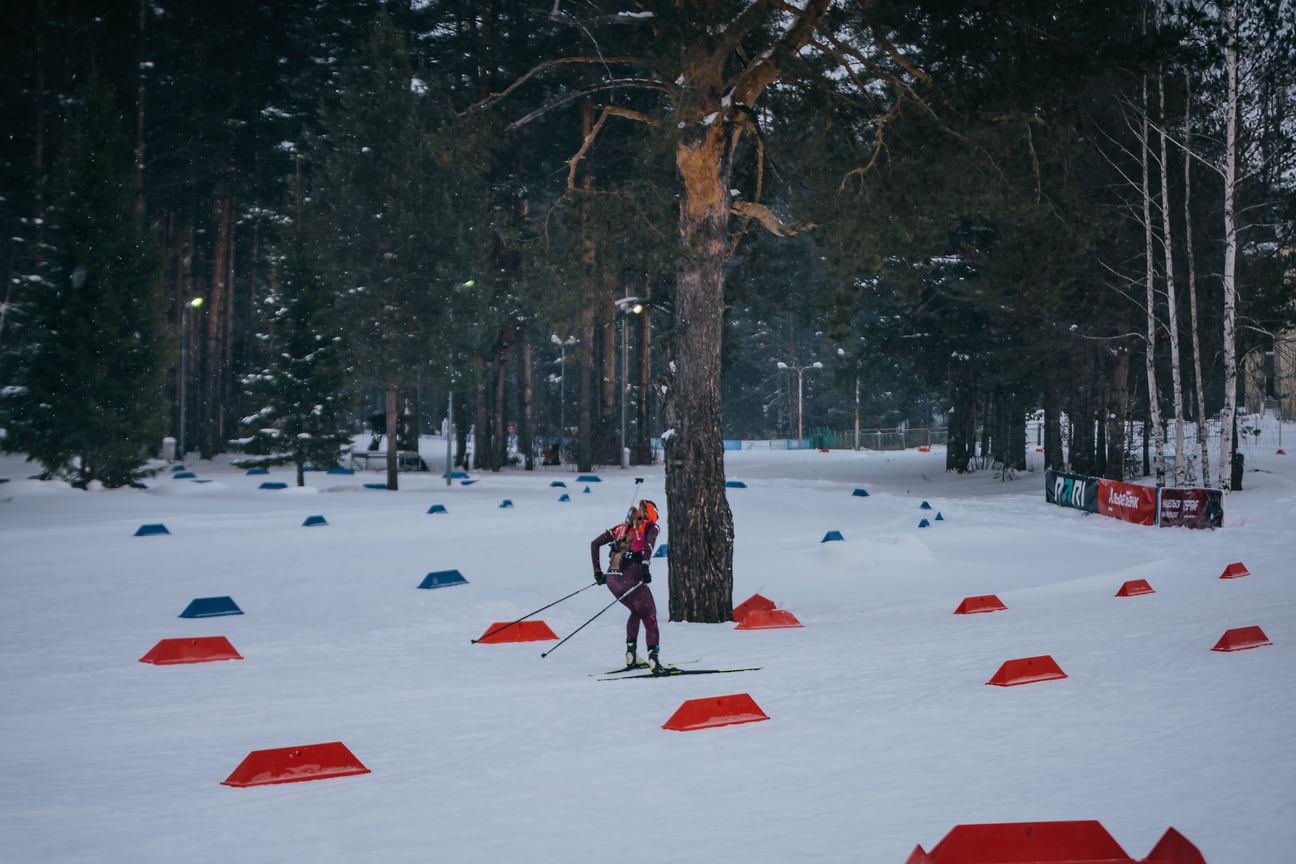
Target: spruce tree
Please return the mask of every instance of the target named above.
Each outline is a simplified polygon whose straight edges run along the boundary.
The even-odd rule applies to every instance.
[[[111,95],[93,72],[71,105],[59,168],[54,178],[44,219],[46,246],[34,273],[23,282],[18,304],[20,351],[0,399],[0,415],[7,430],[2,447],[41,463],[47,477],[62,477],[81,489],[96,480],[111,488],[129,484],[139,475],[151,452],[159,448],[166,420],[163,383],[171,342],[156,331],[161,318],[161,297],[158,287],[159,257],[149,236],[134,215],[134,199],[125,145]]]
[[[266,343],[266,366],[243,380],[246,392],[258,410],[242,420],[248,435],[234,445],[257,458],[243,462],[252,467],[295,464],[297,486],[303,486],[305,465],[329,470],[338,464],[340,454],[350,439],[344,425],[351,401],[348,385],[348,354],[339,321],[336,295],[321,274],[309,239],[311,228],[309,206],[299,191],[292,223],[285,232],[278,280],[259,308],[268,331],[260,336]]]

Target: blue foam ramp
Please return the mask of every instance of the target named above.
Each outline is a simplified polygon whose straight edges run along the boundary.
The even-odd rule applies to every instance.
[[[829,530],[824,536],[820,542],[840,541],[844,540],[843,536],[839,530]]]
[[[570,497],[567,493],[563,493],[558,500],[560,502],[566,502],[570,501]]]
[[[270,472],[266,468],[262,467],[254,467],[247,470],[246,475],[266,475]]]
[[[450,479],[466,479],[469,475],[465,472],[459,471],[455,471],[450,473]],[[447,475],[443,473],[441,478],[445,478]]]
[[[652,557],[657,558],[667,557],[668,544],[663,544],[658,547],[656,551]]]
[[[925,518],[920,521],[918,525],[919,528],[923,528],[930,527],[929,521]]]
[[[345,475],[353,475],[354,473],[353,469],[340,466],[338,466],[331,469],[327,472],[328,474]]]
[[[160,523],[155,523],[151,524],[144,524],[139,527],[133,536],[146,536],[164,534],[170,533],[164,524]]]
[[[430,506],[426,512],[428,514],[444,513],[448,512],[445,506],[441,504],[435,504]]]
[[[418,587],[422,589],[430,589],[468,583],[467,581],[457,569],[429,573]]]
[[[920,509],[927,510],[933,509],[929,502],[924,500],[920,506]]]
[[[387,486],[385,483],[364,483],[364,488],[380,490],[386,490]]]
[[[181,471],[173,473],[173,479],[191,479],[196,477],[195,473],[187,471]]]
[[[509,499],[504,499],[499,506],[501,508],[510,508],[514,506],[513,502]]]
[[[258,488],[265,490],[272,490],[287,489],[287,482],[269,481],[260,483]]]
[[[592,475],[579,475],[577,478],[577,482],[601,482],[600,476]]]
[[[746,488],[746,484],[742,481],[735,480],[733,481],[726,481],[725,486],[728,488]]]
[[[550,487],[561,487],[565,488],[566,485],[564,481],[556,480],[549,483]]]
[[[303,523],[303,526],[311,526],[326,525],[328,524],[323,515],[312,515],[307,517]]]
[[[227,596],[200,598],[192,600],[179,617],[186,618],[201,618],[244,614],[231,597]]]
[[[868,497],[869,493],[865,489],[861,488],[856,488],[852,494],[855,497]]]

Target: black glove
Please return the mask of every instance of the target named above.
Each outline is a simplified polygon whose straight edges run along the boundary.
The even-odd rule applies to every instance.
[[[595,570],[594,575],[594,579],[596,583],[600,585],[604,585],[606,581],[606,577],[602,570]]]
[[[641,581],[644,583],[650,583],[652,579],[648,563],[644,563],[641,569]]]

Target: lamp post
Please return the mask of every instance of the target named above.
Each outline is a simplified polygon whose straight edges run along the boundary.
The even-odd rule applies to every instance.
[[[180,379],[179,391],[180,407],[176,459],[183,462],[186,452],[186,413],[187,401],[186,386],[187,382],[186,361],[188,352],[187,347],[187,336],[189,311],[199,309],[203,303],[203,298],[195,297],[183,306],[181,312],[181,328],[179,373]]]
[[[574,345],[577,341],[574,336],[570,336],[565,339],[561,339],[555,334],[551,334],[551,342],[560,347],[560,422],[559,439],[557,445],[558,451],[555,455],[561,463],[561,447],[566,434],[565,419],[565,354],[568,346]]]
[[[797,413],[798,427],[798,449],[803,448],[803,431],[802,427],[803,411],[803,378],[806,370],[823,368],[823,364],[817,361],[805,366],[793,366],[778,360],[777,367],[782,370],[792,370],[797,373],[798,381],[798,408]]]
[[[625,319],[628,314],[639,314],[645,309],[637,297],[626,296],[615,301],[619,312],[618,321],[621,340],[621,369],[620,442],[621,468],[628,468],[628,456],[626,448],[628,373],[628,342],[625,331]]]

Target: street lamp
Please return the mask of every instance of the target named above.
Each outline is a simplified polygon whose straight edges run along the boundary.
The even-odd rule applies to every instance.
[[[454,416],[453,408],[454,398],[454,384],[455,374],[453,370],[453,355],[450,359],[448,392],[447,399],[446,440],[446,486],[452,486],[453,468]],[[476,283],[474,279],[469,279],[457,286],[466,289],[473,289]],[[389,437],[389,447],[395,439]]]
[[[798,449],[803,448],[803,432],[802,428],[803,408],[803,380],[804,372],[811,369],[823,369],[823,364],[817,361],[806,366],[797,367],[778,360],[777,367],[782,370],[792,370],[796,372],[798,377],[798,408],[797,412],[798,426]]]
[[[625,318],[627,314],[640,314],[645,308],[637,297],[626,296],[615,301],[620,314],[618,320],[621,342],[621,403],[620,444],[621,464],[622,468],[628,468],[628,453],[626,447],[628,372],[628,342],[625,331]]]
[[[186,450],[186,408],[187,404],[186,391],[187,376],[186,371],[188,316],[190,309],[197,310],[203,305],[203,298],[195,297],[183,306],[181,312],[180,366],[179,371],[180,378],[179,395],[180,401],[179,426],[176,457],[177,461],[184,461]]]
[[[551,334],[551,342],[560,347],[560,431],[556,455],[558,462],[561,462],[561,448],[566,433],[565,420],[565,354],[568,346],[574,345],[577,341],[574,336],[570,336],[565,339],[561,339],[555,334]]]

